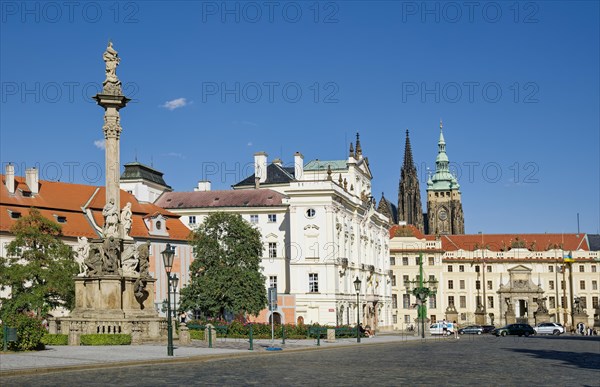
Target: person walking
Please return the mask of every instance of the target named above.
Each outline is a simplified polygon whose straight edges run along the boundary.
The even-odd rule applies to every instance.
[[[459,331],[459,326],[456,320],[454,320],[453,323],[454,327],[454,331],[455,339],[460,339],[459,334],[458,329]]]

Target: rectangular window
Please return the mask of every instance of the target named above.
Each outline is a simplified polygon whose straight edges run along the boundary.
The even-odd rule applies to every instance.
[[[396,294],[392,294],[392,307],[393,309],[397,309],[397,296]]]
[[[459,272],[464,272],[464,265],[459,265]]]
[[[272,287],[277,288],[277,276],[269,276],[269,287],[274,288]]]
[[[465,280],[460,280],[459,283],[459,287],[461,290],[465,289]]]
[[[409,276],[407,275],[403,275],[403,281],[404,287],[409,287],[409,282],[408,284],[409,278]]]
[[[396,286],[396,277],[397,276],[393,275],[391,280],[391,284],[392,286]]]
[[[592,299],[592,308],[598,308],[599,304],[599,297],[597,296],[593,296]]]
[[[551,296],[550,298],[549,296],[549,307],[551,308],[555,308],[556,306],[556,301],[555,297]]]
[[[196,224],[196,216],[189,216],[188,219],[189,224]]]
[[[434,257],[429,257],[428,260],[429,265],[434,265]]]
[[[460,315],[461,317],[459,318],[463,321],[467,320],[466,319],[466,313],[461,313]]]
[[[476,290],[480,290],[481,286],[481,282],[480,280],[476,280]]]
[[[582,280],[580,282],[580,290],[585,290],[585,282],[586,281]]]
[[[275,223],[277,220],[277,215],[275,214],[268,214],[268,222],[271,223]]]
[[[566,297],[562,296],[561,299],[561,306],[563,309],[566,308]]]
[[[489,273],[493,272],[492,271],[492,267],[493,266],[490,265],[486,266],[486,271]]]
[[[478,273],[480,272],[480,266],[475,266],[475,272]]]
[[[448,296],[448,303],[449,307],[450,305],[454,306],[454,296]]]
[[[493,288],[493,283],[490,279],[488,282],[487,280],[487,288],[488,290],[492,290]]]
[[[317,293],[319,292],[318,281],[318,274],[316,273],[309,273],[309,292],[312,293]]]
[[[250,215],[250,223],[253,224],[258,224],[259,220],[259,216],[257,214],[254,214]]]
[[[448,265],[447,270],[449,272],[453,272],[453,267],[452,265]]]
[[[584,265],[579,265],[579,272],[585,272],[585,268]]]
[[[466,308],[466,296],[460,296],[459,301],[460,308]]]
[[[448,289],[453,289],[453,280],[448,280]]]
[[[592,290],[598,290],[598,282],[595,280],[593,280],[592,283]]]
[[[595,273],[597,270],[596,265],[594,265],[591,267],[591,271]]]
[[[434,296],[430,296],[429,299],[429,308],[431,309],[435,309],[437,306],[436,297]]]
[[[581,308],[586,309],[587,307],[587,298],[585,297],[580,297],[579,299]]]
[[[403,294],[403,309],[409,309],[410,307],[410,295],[408,294]]]
[[[551,280],[549,282],[549,290],[554,290],[554,282],[555,281]]]
[[[433,282],[435,280],[435,276],[433,275],[429,275],[429,282]]]
[[[408,264],[408,257],[403,257],[402,260],[402,265],[407,266]]]
[[[419,259],[420,261],[420,257],[415,257],[415,265],[419,266],[418,265],[420,264]]]
[[[551,274],[554,270],[554,269],[553,265],[548,265],[548,270]]]
[[[397,315],[394,315],[392,316],[393,324],[397,324]]]
[[[437,321],[437,319],[436,315],[430,315],[430,321]]]
[[[487,305],[488,308],[494,308],[494,297],[492,296],[488,296]]]
[[[396,265],[395,261],[395,257],[390,257],[390,264],[391,266],[395,266]]]
[[[269,242],[268,245],[269,258],[273,258],[277,257],[277,243],[275,242]]]
[[[410,324],[411,322],[411,316],[409,315],[404,315],[404,323],[406,324]]]

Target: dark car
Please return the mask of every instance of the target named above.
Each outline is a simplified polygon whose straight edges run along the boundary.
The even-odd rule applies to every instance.
[[[483,327],[480,325],[472,325],[461,328],[458,331],[459,334],[476,334],[481,335],[484,331]]]
[[[500,328],[495,329],[492,333],[498,336],[516,335],[520,336],[524,336],[535,335],[535,330],[528,324],[510,324]]]
[[[483,331],[483,333],[489,333],[493,332],[496,328],[494,325],[482,325]]]

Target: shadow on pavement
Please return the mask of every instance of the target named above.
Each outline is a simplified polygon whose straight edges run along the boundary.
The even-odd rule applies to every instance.
[[[596,370],[600,369],[600,353],[586,352],[556,351],[558,350],[541,350],[521,348],[506,349],[518,353],[528,354],[541,359],[548,359],[561,361],[575,367]]]

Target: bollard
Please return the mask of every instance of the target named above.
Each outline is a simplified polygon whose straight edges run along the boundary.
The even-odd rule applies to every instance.
[[[209,344],[209,348],[212,348],[212,328],[209,324],[208,328],[208,332],[209,336],[208,340]]]
[[[282,344],[285,344],[285,327],[282,323]]]
[[[253,324],[250,324],[249,339],[249,346],[250,344],[249,350],[253,350]]]
[[[320,346],[320,328],[317,328],[317,346]]]

